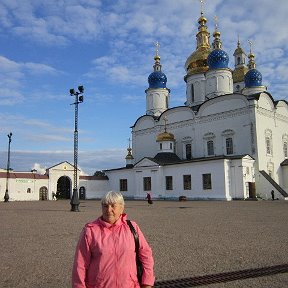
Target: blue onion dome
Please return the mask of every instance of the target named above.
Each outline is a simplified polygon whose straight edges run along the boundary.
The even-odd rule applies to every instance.
[[[248,66],[249,70],[245,75],[244,79],[245,85],[245,87],[249,88],[253,87],[262,86],[262,75],[256,68],[255,58],[254,54],[253,54],[250,49],[250,54],[248,55],[249,61]]]
[[[165,74],[161,71],[155,71],[151,73],[148,78],[149,88],[166,88],[167,78]]]
[[[245,87],[249,88],[253,87],[262,86],[262,76],[260,72],[256,69],[250,69],[245,75],[244,81],[245,83]]]
[[[209,69],[215,69],[224,68],[228,68],[229,58],[228,54],[224,51],[221,49],[214,49],[208,56],[207,62],[208,62]]]

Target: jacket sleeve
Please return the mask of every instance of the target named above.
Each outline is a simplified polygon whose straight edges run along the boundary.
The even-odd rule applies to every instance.
[[[140,244],[139,251],[139,256],[140,260],[142,263],[143,267],[142,284],[153,286],[155,281],[154,270],[154,261],[151,247],[150,247],[143,234],[138,225],[134,222],[134,227],[136,227],[136,230],[139,236],[139,246]]]
[[[76,249],[74,259],[72,275],[72,287],[75,288],[86,288],[85,280],[86,276],[86,273],[90,265],[91,253],[89,245],[89,238],[90,230],[87,225],[83,228],[83,229],[80,235],[80,236]]]

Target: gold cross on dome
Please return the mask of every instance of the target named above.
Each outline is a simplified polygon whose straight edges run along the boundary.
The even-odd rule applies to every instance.
[[[204,10],[205,0],[198,0],[200,1],[201,9],[201,15],[205,14],[204,13]]]
[[[252,48],[253,42],[250,40],[248,40],[248,41],[250,48],[250,54],[252,54]]]
[[[158,41],[155,43],[156,51],[156,56],[159,56],[160,43]]]
[[[164,120],[165,124],[164,123],[165,127],[165,131],[166,133],[166,128],[168,120],[166,116],[165,116],[163,120]]]
[[[215,25],[215,29],[217,32],[218,28],[218,18],[215,14],[214,19]]]

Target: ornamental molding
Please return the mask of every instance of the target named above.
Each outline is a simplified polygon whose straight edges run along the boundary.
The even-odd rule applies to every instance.
[[[252,113],[252,109],[243,108],[241,109],[236,109],[231,111],[227,111],[211,115],[205,116],[195,116],[195,118],[181,121],[170,124],[167,125],[167,131],[174,132],[175,132],[175,130],[187,127],[192,127],[192,129],[194,129],[194,125],[200,124],[217,121],[225,119],[235,118],[238,116],[248,115]],[[142,130],[135,131],[132,133],[136,136],[146,135],[159,133],[163,131],[163,125],[158,125],[151,128],[147,128]]]

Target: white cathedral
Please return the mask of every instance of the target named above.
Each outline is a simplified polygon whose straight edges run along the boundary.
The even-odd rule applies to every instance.
[[[288,103],[284,100],[274,100],[272,96],[262,84],[262,75],[256,68],[255,57],[251,49],[248,58],[239,42],[234,53],[235,69],[228,68],[229,56],[222,48],[222,44],[217,26],[213,35],[213,43],[210,45],[210,34],[207,27],[207,20],[201,11],[198,29],[196,50],[187,58],[185,65],[186,101],[183,106],[169,107],[170,91],[166,86],[167,78],[162,69],[158,47],[156,50],[154,70],[148,77],[149,86],[146,91],[146,114],[139,117],[132,126],[132,144],[127,148],[126,166],[105,171],[106,177],[79,176],[79,191],[80,199],[97,199],[110,190],[121,191],[126,198],[145,199],[147,192],[151,193],[153,199],[179,199],[182,195],[191,200],[203,200],[264,199],[271,199],[271,191],[274,190],[276,199],[288,199]],[[11,200],[29,200],[52,199],[52,192],[58,191],[61,195],[70,198],[73,184],[73,165],[67,162],[63,162],[48,169],[45,175],[33,176],[29,173],[11,173],[15,176],[9,178]],[[0,173],[0,191],[4,196],[5,188],[5,170]],[[28,185],[27,179],[31,180]]]

